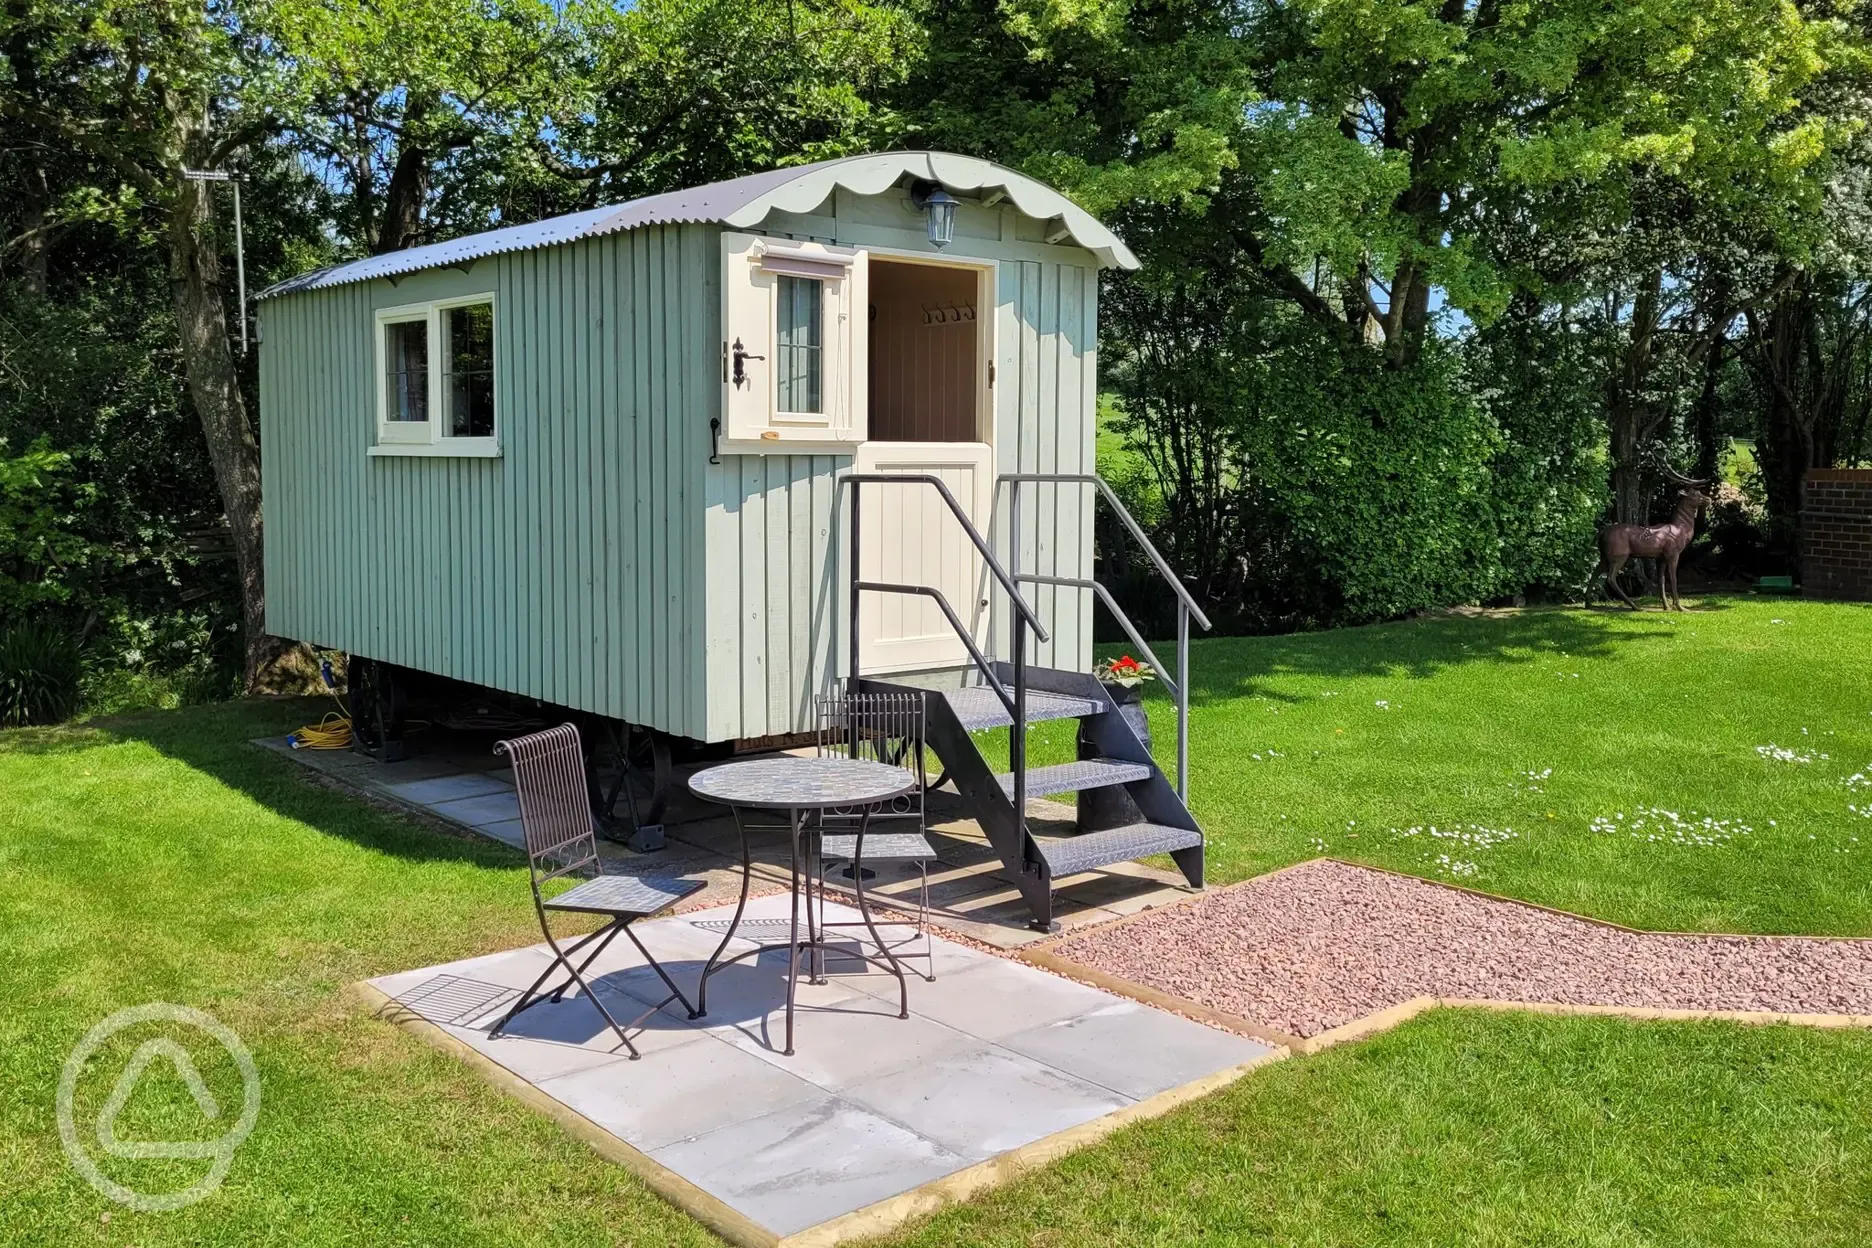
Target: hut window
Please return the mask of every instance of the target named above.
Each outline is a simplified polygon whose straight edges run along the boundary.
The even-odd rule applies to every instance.
[[[823,283],[817,279],[782,275],[778,280],[778,407],[783,413],[822,413],[823,345]]]
[[[483,456],[498,455],[495,348],[495,309],[493,296],[485,294],[378,310],[376,314],[378,374],[380,379],[377,440],[371,454]]]
[[[414,424],[428,422],[428,327],[427,318],[387,322],[384,326],[386,363],[386,421],[399,424]]]
[[[445,330],[444,389],[449,406],[447,436],[485,438],[494,436],[492,305],[486,302],[449,308],[443,314]]]

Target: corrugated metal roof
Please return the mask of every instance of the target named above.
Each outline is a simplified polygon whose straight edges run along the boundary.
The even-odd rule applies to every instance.
[[[282,281],[259,293],[262,298],[453,266],[496,254],[548,247],[654,224],[718,223],[738,228],[753,228],[773,210],[808,212],[839,186],[861,194],[879,194],[908,175],[939,183],[955,193],[1000,189],[1022,212],[1042,220],[1058,218],[1074,242],[1094,252],[1107,267],[1137,268],[1137,259],[1117,236],[1057,191],[1010,169],[975,158],[935,152],[899,152],[856,157],[772,170],[700,187],[676,191],[331,266]]]

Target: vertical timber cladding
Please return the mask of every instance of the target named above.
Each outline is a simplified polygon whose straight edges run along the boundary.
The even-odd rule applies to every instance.
[[[717,396],[718,232],[713,226],[652,226],[573,244],[481,258],[465,272],[446,269],[280,296],[261,304],[268,331],[261,358],[263,466],[269,629],[277,634],[691,736],[706,736],[702,508],[710,413]],[[495,295],[498,459],[376,456],[374,309],[492,290]]]
[[[850,455],[722,455],[722,464],[706,467],[707,637],[707,739],[720,740],[801,731],[812,727],[811,699],[845,670],[847,576],[842,497],[835,478],[850,469]],[[996,338],[993,398],[997,472],[1095,472],[1098,271],[1093,255],[1077,247],[1045,244],[1044,226],[1004,204],[990,209],[965,202],[946,258],[987,262],[994,267]],[[921,217],[907,210],[899,193],[865,197],[840,190],[813,214],[773,213],[764,232],[796,240],[929,254]],[[1027,571],[1070,577],[1092,576],[1093,492],[1089,486],[1029,485],[1023,487],[1020,566]],[[1038,664],[1087,671],[1092,659],[1092,594],[1077,589],[1027,585],[1026,591],[1053,640],[1028,652]],[[990,657],[1009,658],[1007,603],[995,592]],[[1004,562],[1009,554],[1008,490],[998,493],[990,540]]]

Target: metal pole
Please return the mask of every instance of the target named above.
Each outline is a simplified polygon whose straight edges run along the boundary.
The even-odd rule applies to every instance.
[[[1010,481],[1010,506],[1008,572],[1010,580],[1018,593],[1020,567],[1020,480]],[[1011,628],[1018,629],[1020,616],[1016,604],[1010,602]]]
[[[244,245],[240,180],[232,179],[237,253],[237,283],[242,355],[247,354],[249,348],[248,335],[248,315],[244,269]]]
[[[1190,690],[1188,672],[1189,629],[1190,613],[1187,606],[1179,602],[1177,650],[1177,683],[1178,689],[1177,712],[1177,788],[1179,797],[1187,804],[1189,795],[1188,780],[1189,763],[1188,752]]]
[[[1013,775],[1013,800],[1017,837],[1025,829],[1026,763],[1025,713],[1026,707],[1026,624],[1016,604],[1010,603],[1014,675],[1014,711],[1010,728],[1010,762]],[[1021,536],[1019,481],[1011,483],[1010,548],[1010,578],[1015,598],[1019,599],[1019,582],[1011,579],[1019,573]]]
[[[851,515],[849,548],[850,570],[848,579],[849,589],[848,681],[847,694],[854,695],[858,692],[859,670],[859,593],[858,584],[861,576],[860,561],[860,499],[861,483],[854,481],[851,485]]]

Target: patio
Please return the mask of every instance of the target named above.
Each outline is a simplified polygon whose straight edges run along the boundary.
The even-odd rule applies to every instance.
[[[908,1020],[896,1018],[896,980],[855,958],[831,960],[824,985],[800,984],[797,1054],[783,1058],[776,1039],[784,997],[785,953],[764,954],[711,979],[708,1017],[691,1022],[679,1005],[651,1015],[634,1038],[644,1058],[631,1062],[587,999],[533,1006],[491,1041],[487,1031],[551,957],[541,945],[383,977],[364,986],[385,1012],[460,1054],[645,1178],[651,1186],[738,1244],[829,1244],[879,1232],[1092,1141],[1136,1117],[1153,1117],[1284,1052],[949,940],[935,941],[935,982],[911,977]],[[687,993],[725,929],[732,907],[712,907],[633,928]],[[591,970],[594,989],[633,1016],[666,994],[634,949],[611,947]],[[771,896],[751,901],[741,932],[758,940],[783,937],[789,897]],[[831,918],[853,918],[856,912],[832,904]]]

